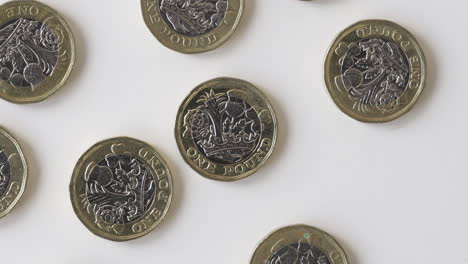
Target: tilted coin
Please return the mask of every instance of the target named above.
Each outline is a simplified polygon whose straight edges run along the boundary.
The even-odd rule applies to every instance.
[[[70,185],[70,194],[74,211],[83,224],[93,233],[103,238],[115,241],[124,241],[138,238],[147,234],[162,222],[170,207],[173,193],[172,177],[168,167],[159,153],[152,147],[146,143],[135,139],[124,137],[110,139],[97,143],[82,155],[75,167]]]
[[[15,206],[20,199],[25,189],[26,185],[28,171],[26,161],[20,146],[16,140],[6,131],[0,127],[0,218],[1,218],[8,214]]]
[[[344,113],[357,120],[365,122],[385,122],[393,120],[408,112],[415,104],[424,88],[426,73],[426,64],[424,54],[415,38],[404,28],[392,22],[383,20],[366,20],[355,23],[341,32],[331,45],[325,60],[325,82],[329,92],[335,103]]]
[[[305,225],[295,225],[282,228],[275,231],[266,237],[257,247],[249,264],[299,264],[348,264],[347,256],[341,246],[328,234],[316,228]]]
[[[10,1],[0,6],[0,98],[15,103],[33,103],[41,101],[52,95],[64,85],[72,70],[75,59],[75,47],[72,33],[66,21],[53,9],[37,1]]]
[[[244,4],[244,0],[199,0],[195,1],[191,0],[141,0],[141,6],[144,19],[148,27],[155,37],[165,46],[176,51],[184,53],[198,53],[212,50],[218,47],[222,44],[232,35],[240,21],[242,15]]]
[[[211,179],[223,181],[232,181],[244,178],[255,172],[267,161],[274,149],[277,137],[277,123],[274,111],[266,96],[262,93],[252,84],[242,80],[230,78],[218,78],[201,84],[195,88],[183,102],[179,109],[176,120],[175,135],[179,149],[185,161],[196,171],[203,176]]]

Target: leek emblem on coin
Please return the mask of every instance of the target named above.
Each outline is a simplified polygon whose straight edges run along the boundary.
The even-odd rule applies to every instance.
[[[246,177],[254,172],[266,162],[274,148],[277,135],[277,129],[276,118],[272,107],[265,96],[255,87],[251,84],[241,80],[229,78],[219,78],[204,83],[195,88],[182,104],[177,115],[175,134],[179,148],[184,158],[189,165],[202,175],[215,180],[232,181]]]
[[[325,67],[325,79],[327,87],[334,101],[341,110],[355,119],[366,122],[383,122],[390,121],[409,111],[414,106],[424,87],[426,69],[424,55],[415,38],[406,30],[400,26],[389,21],[377,20],[367,20],[356,23],[344,30],[333,43],[326,58]]]
[[[0,127],[0,219],[10,212],[20,199],[25,189],[27,178],[27,165],[22,151],[17,141],[7,132]]]
[[[328,234],[316,228],[304,225],[296,225],[282,228],[272,233],[259,244],[249,264],[339,264],[348,264],[347,257],[344,251],[338,243]]]
[[[151,147],[145,143],[134,139],[126,138],[115,138],[98,143],[85,153],[79,161],[74,171],[70,188],[73,207],[80,220],[95,234],[107,239],[118,241],[123,241],[138,238],[150,232],[162,221],[170,206],[172,194],[172,182],[170,172],[161,156]]]
[[[219,46],[229,38],[235,30],[240,20],[243,9],[243,0],[141,0],[142,10],[145,22],[151,31],[160,42],[169,48],[184,53],[197,53],[211,50]]]
[[[65,20],[54,10],[36,1],[12,1],[0,6],[0,98],[16,103],[32,103],[44,100],[63,86],[71,72],[75,58],[73,36]]]

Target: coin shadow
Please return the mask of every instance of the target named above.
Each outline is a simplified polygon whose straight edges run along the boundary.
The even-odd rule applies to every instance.
[[[358,256],[355,253],[352,247],[346,242],[338,238],[338,240],[335,236],[335,239],[338,243],[343,249],[346,254],[348,262],[349,263],[360,263]]]
[[[178,164],[167,157],[170,157],[159,150],[158,148],[158,152],[163,156],[166,163],[171,173],[173,182],[173,194],[172,198],[171,205],[166,215],[161,223],[151,232],[147,235],[123,244],[133,245],[146,244],[150,241],[152,241],[155,239],[162,239],[159,237],[165,237],[174,227],[175,221],[171,220],[176,218],[180,213],[183,204],[184,194],[184,182],[181,176],[179,168],[176,164]]]
[[[17,222],[14,220],[9,222],[9,219],[14,219],[16,216],[16,214],[23,214],[31,204],[31,201],[35,198],[37,194],[39,189],[40,179],[39,175],[40,169],[40,164],[36,157],[35,153],[28,141],[23,139],[20,134],[15,133],[15,137],[17,137],[20,145],[25,157],[28,169],[28,172],[25,190],[22,196],[16,205],[9,214],[0,220],[0,222],[5,222],[0,225],[0,229],[3,228],[10,228],[8,223],[13,225]]]
[[[407,113],[401,117],[394,121],[387,123],[387,127],[399,128],[405,126],[408,122],[412,122],[420,118],[424,117],[424,112],[431,102],[434,100],[438,85],[438,76],[439,70],[437,66],[437,60],[436,56],[428,42],[424,37],[417,34],[415,34],[416,39],[417,39],[420,46],[424,53],[426,60],[426,75],[425,86],[418,100],[412,109]]]

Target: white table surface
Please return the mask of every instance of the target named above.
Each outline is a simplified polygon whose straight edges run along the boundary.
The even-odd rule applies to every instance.
[[[139,0],[42,0],[67,17],[75,35],[78,56],[72,77],[63,89],[43,103],[31,105],[15,105],[0,100],[1,124],[16,136],[24,148],[31,169],[27,192],[11,214],[0,220],[0,263],[214,263],[231,264],[248,263],[256,244],[272,230],[285,225],[303,223],[316,226],[334,235],[346,250],[351,264],[440,263],[468,263],[466,251],[468,186],[467,161],[468,112],[466,8],[468,4],[459,0],[319,0],[308,2],[293,0],[247,0],[243,20],[231,40],[215,51],[197,55],[183,55],[163,47],[150,33],[142,19]],[[166,158],[174,175],[175,193],[173,206],[165,222],[146,237],[126,243],[111,242],[92,235],[79,221],[71,207],[68,186],[75,163],[82,153],[99,140],[123,135],[139,138],[155,146]],[[336,33],[360,19],[382,18],[401,23],[417,37],[426,54],[428,65],[427,87],[414,109],[396,121],[385,124],[364,124],[351,119],[339,111],[330,98],[323,84],[322,71],[325,53]],[[202,178],[185,164],[177,148],[173,132],[177,108],[190,90],[200,83],[219,76],[231,76],[251,81],[268,95],[276,108],[280,129],[276,151],[265,167],[249,178],[235,183],[221,183]]]

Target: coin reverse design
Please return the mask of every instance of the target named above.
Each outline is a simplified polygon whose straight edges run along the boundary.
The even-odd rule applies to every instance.
[[[74,170],[70,186],[70,194],[74,210],[78,217],[89,230],[100,237],[116,241],[124,241],[138,238],[152,231],[164,218],[170,207],[173,191],[172,178],[169,170],[165,162],[156,150],[144,142],[132,138],[121,137],[106,140],[98,143],[89,149],[79,160]]]
[[[243,10],[244,0],[141,0],[141,5],[144,19],[148,27],[155,37],[165,46],[176,51],[184,53],[197,53],[209,51],[216,48],[222,44],[232,35],[240,21]]]
[[[336,104],[344,113],[357,120],[365,122],[385,122],[393,120],[408,112],[413,107],[423,90],[426,76],[426,62],[423,52],[415,38],[404,28],[392,22],[383,20],[365,20],[352,25],[341,32],[332,44],[325,60],[325,83],[332,98]]]
[[[26,186],[28,171],[26,161],[21,148],[16,140],[5,130],[0,127],[0,218],[6,216],[15,206],[22,196]]]
[[[348,264],[347,256],[339,244],[328,234],[316,228],[304,225],[295,225],[282,228],[275,231],[265,238],[257,247],[249,264],[295,264],[299,263],[304,264]]]
[[[176,120],[175,133],[177,143],[180,151],[186,162],[201,175],[211,179],[223,181],[232,181],[244,178],[255,172],[266,162],[273,151],[277,137],[277,123],[274,111],[267,98],[252,84],[242,80],[230,78],[218,78],[199,85],[189,95],[180,106]]]
[[[0,97],[14,103],[33,103],[41,101],[53,94],[63,86],[71,73],[75,59],[75,47],[72,33],[64,18],[51,8],[37,1],[10,1],[0,6]]]

